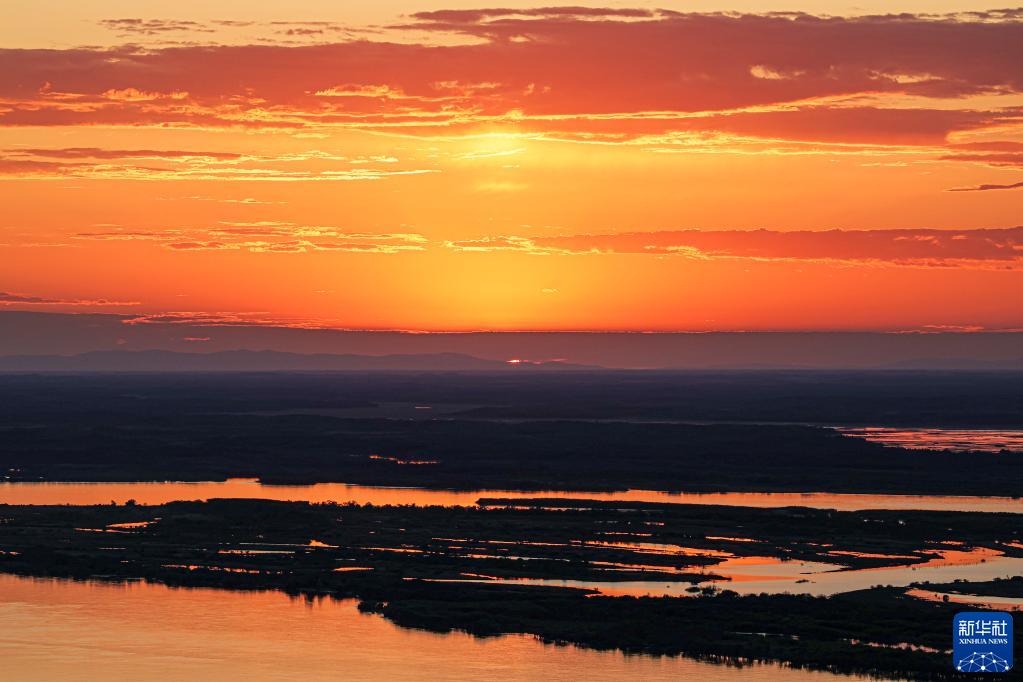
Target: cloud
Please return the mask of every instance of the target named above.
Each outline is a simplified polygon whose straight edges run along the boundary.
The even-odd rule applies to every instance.
[[[1023,93],[1023,23],[1016,12],[968,12],[945,15],[907,14],[843,18],[794,13],[747,14],[559,7],[522,10],[488,9],[421,12],[391,31],[414,29],[423,42],[354,40],[332,44],[187,46],[160,49],[125,46],[106,49],[0,50],[0,126],[85,124],[307,129],[338,127],[430,135],[485,129],[614,142],[695,131],[834,144],[928,145],[944,143],[952,133],[1023,124],[1018,95]],[[197,30],[194,23],[121,18],[108,26],[130,32]],[[327,30],[328,26],[312,22],[280,29]],[[451,32],[473,39],[451,42]]]
[[[348,241],[284,240],[286,241],[201,241],[175,242],[165,245],[169,249],[181,251],[205,251],[244,250],[255,253],[300,253],[320,251],[332,251],[358,253],[392,254],[409,251],[424,251],[422,246],[411,244],[383,242],[375,243],[367,241]]]
[[[405,232],[357,232],[330,226],[302,225],[278,221],[252,221],[248,222],[223,222],[217,226],[198,228],[172,228],[141,230],[120,229],[79,232],[73,235],[73,239],[115,242],[160,242],[163,247],[175,251],[248,251],[258,253],[295,253],[325,251],[390,254],[425,250],[429,240],[421,234]]]
[[[271,317],[267,312],[218,312],[196,311],[167,311],[163,312],[144,313],[121,319],[120,323],[127,326],[146,325],[172,325],[206,327],[235,327],[268,326],[302,329],[313,329],[336,328],[329,325],[329,321],[291,318]]]
[[[137,301],[119,301],[103,299],[72,299],[54,298],[8,292],[0,292],[0,306],[25,305],[69,306],[94,307],[124,307],[142,305]]]
[[[181,234],[180,230],[162,230],[130,231],[117,230],[113,231],[85,232],[76,233],[72,238],[83,240],[114,241],[161,241],[180,238]]]
[[[8,304],[17,303],[53,303],[55,300],[39,297],[20,294],[16,294],[8,292],[0,292],[0,303]]]
[[[90,147],[79,147],[75,148],[20,148],[4,150],[6,154],[13,156],[27,156],[56,159],[197,159],[234,160],[242,158],[242,154],[214,151],[162,150],[142,150],[105,149]]]
[[[166,244],[166,248],[179,251],[204,251],[229,250],[241,248],[239,244],[234,244],[216,241],[181,241]]]
[[[332,21],[266,21],[217,19],[206,21],[154,18],[107,18],[95,23],[112,32],[118,37],[149,46],[187,46],[215,44],[225,40],[235,43],[248,44],[292,44],[332,38],[351,39],[363,34],[381,32],[374,28],[356,28]]]
[[[605,234],[501,235],[439,242],[441,247],[460,253],[513,253],[542,256],[633,255],[686,258],[699,260],[742,259],[765,261],[802,261],[923,267],[1016,268],[1023,266],[1023,227],[1004,228],[936,229],[914,228],[853,230],[843,229],[809,230],[700,230],[640,231]],[[96,231],[76,233],[75,239],[156,242],[173,251],[247,251],[257,253],[293,253],[336,252],[387,254],[425,251],[432,243],[422,234],[399,232],[359,232],[328,226],[303,225],[277,221],[228,222],[206,228]]]
[[[535,255],[550,255],[558,253],[568,254],[574,253],[572,250],[539,245],[536,239],[516,236],[496,236],[476,239],[448,241],[444,243],[447,248],[460,252],[470,253],[475,252],[485,253],[490,252],[517,252]]]
[[[200,22],[184,20],[148,19],[134,18],[101,19],[98,23],[105,28],[112,30],[123,36],[132,35],[138,35],[149,36],[166,33],[191,32],[200,32],[211,33],[215,30]]]
[[[12,159],[0,157],[0,176],[39,176],[71,174],[77,169],[83,168],[85,165],[67,164],[55,162],[24,159]]]
[[[542,7],[525,9],[474,9],[425,11],[414,13],[411,17],[425,24],[438,24],[444,26],[484,26],[489,22],[512,18],[543,18],[547,19],[558,18],[578,19],[635,18],[651,18],[657,15],[656,11],[646,9],[579,7]]]
[[[539,255],[562,254],[632,254],[656,256],[677,256],[700,260],[721,259],[820,261],[840,263],[940,267],[1023,267],[1023,226],[1014,228],[953,230],[919,229],[790,231],[768,230],[690,230],[526,237],[506,236],[446,242],[448,248],[462,252],[518,252]]]
[[[964,153],[948,155],[941,157],[941,160],[948,161],[954,161],[969,162],[988,166],[996,168],[1018,168],[1023,169],[1023,153],[1005,152],[1003,153]]]
[[[1006,190],[1019,189],[1023,188],[1023,181],[1010,184],[981,184],[976,186],[952,188],[946,191],[955,192],[973,192],[999,190]]]
[[[423,251],[424,247],[417,244],[381,242],[377,243],[362,241],[311,241],[306,243],[311,250],[320,251],[340,251],[358,253],[372,253],[391,254],[409,251]]]
[[[253,324],[252,319],[258,319],[263,313],[213,312],[173,311],[144,313],[137,316],[122,319],[121,324],[128,326],[152,324],[163,324],[209,326],[228,326]]]
[[[399,167],[397,158],[381,156],[349,158],[315,150],[271,156],[244,155],[235,152],[180,150],[135,150],[83,148],[17,148],[0,151],[0,177],[23,178],[73,178],[163,181],[185,181],[208,180],[244,182],[306,182],[377,181],[393,177],[419,175],[440,172],[434,168],[417,168]],[[228,203],[257,203],[254,199],[221,199]],[[297,168],[296,162],[308,162]]]
[[[182,231],[148,232],[141,237],[166,242],[163,247],[176,251],[246,251],[257,253],[347,252],[352,253],[392,254],[425,250],[427,239],[421,235],[413,233],[384,233],[350,232],[333,227],[296,225],[291,223],[271,221],[259,221],[251,223],[231,223],[202,230],[187,230],[187,239]]]

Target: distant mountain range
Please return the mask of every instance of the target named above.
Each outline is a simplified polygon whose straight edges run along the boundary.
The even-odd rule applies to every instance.
[[[0,310],[0,371],[113,371],[408,370],[483,370],[535,368],[577,369],[582,368],[734,370],[759,369],[820,369],[1023,370],[1023,331],[832,332],[599,332],[514,331],[418,332],[294,328],[268,325],[220,325],[154,322],[136,323],[131,316],[110,314],[74,314]],[[517,366],[505,362],[510,358],[523,358]]]
[[[207,353],[194,353],[157,350],[130,351],[115,350],[89,352],[73,355],[26,355],[0,356],[0,372],[184,372],[321,371],[521,371],[555,369],[588,369],[593,367],[559,362],[537,362],[489,360],[458,353],[370,355],[347,354],[304,354],[274,351],[235,350]]]

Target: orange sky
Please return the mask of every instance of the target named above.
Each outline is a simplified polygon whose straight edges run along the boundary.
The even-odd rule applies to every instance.
[[[590,3],[590,7],[532,9],[526,2],[499,3],[507,11],[468,2],[298,3],[155,2],[53,1],[0,8],[0,308],[190,316],[351,328],[667,330],[808,329],[1011,329],[1023,327],[1023,219],[1023,11],[989,10],[975,3],[918,0],[904,3],[736,0],[732,12],[709,14],[717,3]]]

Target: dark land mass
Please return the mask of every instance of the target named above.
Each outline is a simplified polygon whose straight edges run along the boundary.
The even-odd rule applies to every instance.
[[[1023,491],[1023,453],[908,451],[843,435],[828,425],[1023,429],[1023,373],[758,371],[750,372],[538,371],[501,367],[501,371],[248,373],[0,374],[0,481],[218,480],[251,476],[272,483],[337,482],[469,489],[568,490],[813,491],[1017,496]],[[358,598],[361,607],[405,626],[486,634],[530,633],[545,641],[652,654],[680,654],[732,663],[767,660],[811,668],[923,679],[955,679],[947,649],[952,615],[963,606],[911,598],[905,588],[881,587],[826,598],[792,595],[740,596],[713,578],[723,559],[750,556],[820,562],[856,569],[922,564],[942,550],[981,547],[1023,558],[1020,515],[905,510],[846,512],[800,508],[769,509],[556,499],[494,500],[477,507],[389,507],[226,500],[146,506],[32,507],[0,505],[0,571],[23,575],[120,581],[142,579],[171,585],[278,590],[313,598]],[[519,579],[660,582],[685,585],[692,598],[611,597],[580,589],[494,582]],[[1016,596],[1015,580],[927,586],[965,594]]]
[[[0,478],[13,481],[221,480],[231,477],[255,477],[270,483],[336,482],[465,489],[594,490],[635,488],[700,491],[814,491],[1017,496],[1023,488],[1023,455],[1016,453],[957,453],[898,449],[846,436],[814,423],[1021,425],[1023,386],[1017,375],[744,373],[563,373],[531,375],[382,373],[190,375],[0,375]],[[393,404],[404,405],[414,417],[393,418]]]
[[[939,584],[933,583],[928,585],[928,589],[940,592],[975,596],[978,595],[994,597],[1004,597],[1023,598],[1023,576],[1015,576],[1009,579],[997,579],[989,581],[975,581],[957,580],[950,583],[943,583]]]
[[[593,368],[561,362],[509,363],[504,361],[485,359],[458,353],[365,355],[353,354],[305,354],[271,351],[232,350],[209,353],[187,353],[161,350],[127,351],[91,351],[73,355],[22,355],[0,356],[0,372],[238,372],[327,371],[520,371],[549,369],[568,370]]]
[[[461,630],[482,636],[513,632],[530,633],[545,641],[652,654],[680,654],[726,662],[779,661],[802,667],[920,679],[955,679],[946,651],[954,606],[909,598],[903,588],[875,588],[826,598],[792,595],[739,596],[732,591],[694,588],[694,597],[605,597],[580,589],[492,583],[491,578],[573,578],[606,581],[643,579],[694,582],[707,581],[724,556],[767,556],[824,561],[858,567],[913,563],[942,548],[984,546],[1022,557],[1018,516],[1009,514],[903,511],[841,512],[800,508],[765,509],[683,505],[598,505],[568,510],[533,507],[403,507],[292,503],[257,500],[216,500],[208,502],[178,502],[157,506],[124,505],[78,507],[0,506],[0,571],[22,575],[119,581],[141,579],[178,586],[281,590],[308,597],[359,598],[361,609],[379,613],[401,625],[438,631]],[[880,553],[912,557],[858,557],[858,553]],[[706,556],[692,550],[713,550],[723,556]]]
[[[0,426],[0,469],[8,480],[118,481],[123,480],[220,480],[231,477],[253,477],[269,483],[341,482],[359,484],[471,489],[576,490],[626,489],[874,492],[931,494],[1018,495],[1023,489],[1023,457],[1017,454],[928,452],[893,449],[817,427],[776,425],[690,425],[550,421],[507,423],[460,420],[421,421],[341,418],[310,415],[255,416],[226,414],[129,416],[111,414],[101,419],[62,417]]]
[[[704,422],[800,423],[830,425],[1023,428],[1023,372],[911,371],[558,371],[536,372],[517,366],[502,372],[397,372],[127,373],[0,374],[0,399],[5,407],[0,417],[64,414],[105,415],[201,414],[210,412],[296,410],[304,412],[397,403],[437,407],[454,406],[461,418],[504,419],[666,420]]]

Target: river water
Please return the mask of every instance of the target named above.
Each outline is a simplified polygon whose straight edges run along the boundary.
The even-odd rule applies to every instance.
[[[480,679],[600,682],[627,679],[650,681],[693,679],[710,682],[809,682],[839,680],[839,676],[762,664],[738,668],[675,657],[660,658],[546,645],[520,634],[480,640],[461,633],[439,634],[399,628],[378,616],[359,613],[353,601],[320,600],[310,603],[275,592],[237,592],[202,589],[177,589],[143,583],[115,584],[45,580],[0,575],[0,677],[25,682],[96,679],[112,682],[156,679],[171,682],[213,679],[223,682],[434,680],[440,682]],[[231,479],[223,482],[75,483],[0,483],[0,504],[102,504],[132,500],[145,504],[212,498],[257,498],[319,502],[328,501],[382,504],[471,505],[482,497],[521,498],[546,497],[767,507],[800,506],[841,509],[906,509],[1023,512],[1023,500],[1008,498],[797,493],[746,493],[680,494],[640,490],[609,493],[548,491],[532,492],[498,490],[455,491],[349,485],[271,486],[249,479]],[[834,566],[769,560],[737,562],[732,580],[719,586],[743,592],[784,591],[829,594],[876,584],[904,584],[930,578],[989,577],[1023,571],[1023,560],[988,556],[969,565],[833,572]],[[577,584],[614,594],[684,594],[685,583]],[[866,680],[842,675],[843,680]]]
[[[754,665],[742,669],[676,657],[653,657],[548,645],[519,634],[481,640],[461,633],[439,634],[400,628],[378,616],[359,613],[354,601],[321,600],[310,603],[275,592],[239,592],[205,589],[177,589],[142,583],[121,585],[36,579],[0,575],[0,659],[3,679],[21,682],[96,680],[112,682],[216,680],[220,682],[344,681],[349,682],[464,682],[468,680],[603,682],[615,680],[731,682],[826,682],[867,678],[800,671],[773,665]]]
[[[123,503],[131,498],[142,504],[160,504],[177,500],[197,500],[215,498],[258,498],[291,501],[325,502],[330,501],[366,504],[473,505],[482,497],[516,499],[546,497],[616,501],[681,503],[760,507],[801,506],[842,510],[879,509],[905,509],[1023,513],[1023,498],[991,497],[809,493],[674,493],[646,490],[631,490],[616,492],[473,490],[469,491],[433,490],[417,488],[395,488],[326,483],[303,486],[263,485],[252,479],[230,479],[220,482],[23,483],[0,482],[0,503],[24,505],[93,504]]]
[[[835,427],[846,435],[897,447],[921,450],[939,450],[968,452],[1023,452],[1023,430],[1009,429],[978,429],[922,428],[861,427]]]
[[[710,580],[700,583],[745,595],[790,593],[827,596],[879,586],[905,587],[918,582],[946,583],[956,580],[984,581],[1023,575],[1023,558],[1005,556],[1000,552],[984,548],[977,548],[967,551],[953,550],[937,553],[934,559],[923,564],[852,570],[843,570],[842,566],[816,562],[780,560],[772,557],[737,557],[707,567],[706,571],[727,578],[719,581]],[[609,596],[692,596],[690,583],[664,580],[622,581],[596,581],[529,578],[447,581],[452,582],[483,582],[590,589]]]

